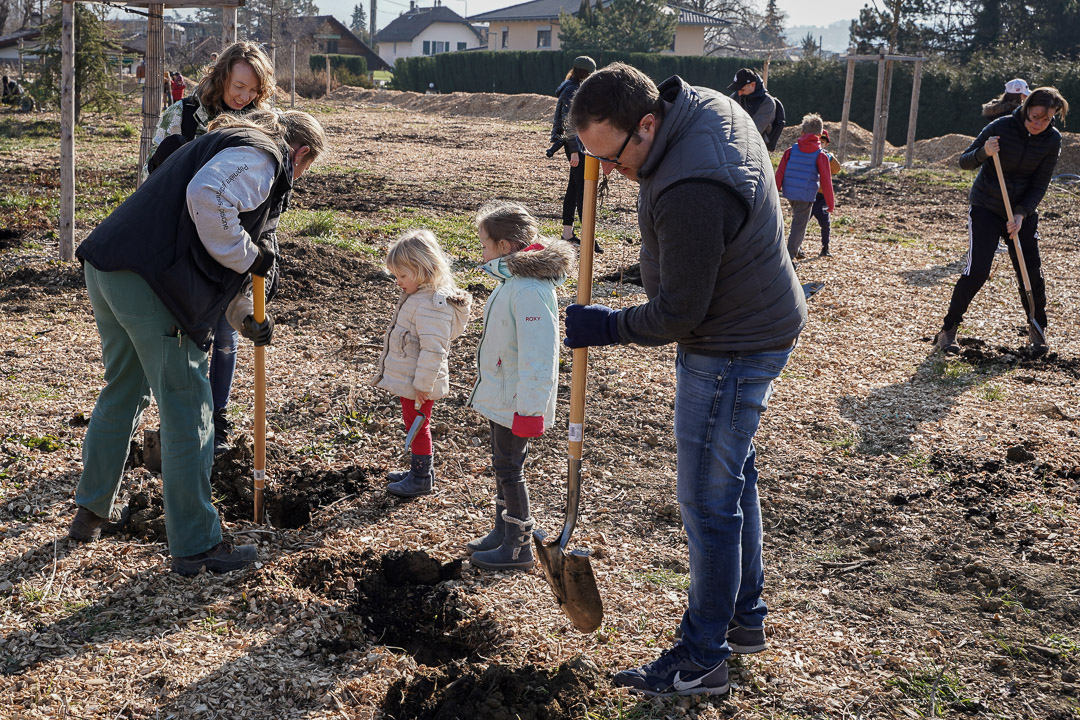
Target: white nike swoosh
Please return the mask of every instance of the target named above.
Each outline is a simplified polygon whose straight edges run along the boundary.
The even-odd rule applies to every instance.
[[[683,682],[681,679],[681,674],[677,671],[672,684],[673,688],[680,691],[700,686],[702,685],[701,678],[696,679],[688,682]]]

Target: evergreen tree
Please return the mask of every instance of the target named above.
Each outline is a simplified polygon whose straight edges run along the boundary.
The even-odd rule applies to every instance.
[[[351,30],[355,32],[362,31],[366,28],[367,22],[366,13],[362,5],[356,4],[353,9],[349,26]]]
[[[784,25],[787,15],[777,7],[777,0],[768,0],[764,17],[764,24],[759,33],[762,49],[782,48],[786,46],[786,38],[784,32]]]
[[[75,124],[79,123],[83,107],[100,112],[115,112],[119,110],[119,95],[114,89],[116,78],[114,71],[108,67],[108,53],[120,51],[104,21],[107,8],[74,2],[74,39],[75,49],[74,66]],[[54,106],[59,106],[62,84],[62,4],[58,2],[51,7],[46,22],[42,27],[40,54],[45,58],[41,74],[33,86],[32,93],[39,103]]]
[[[571,52],[580,52],[592,50],[611,50],[627,52],[656,52],[669,49],[672,45],[677,24],[677,11],[669,7],[664,0],[615,0],[603,10],[598,2],[585,19],[573,18],[564,13],[560,15],[560,41],[564,49]]]
[[[806,35],[801,41],[801,47],[804,57],[814,56],[820,52],[821,48],[820,44],[813,34],[814,33],[808,31]]]

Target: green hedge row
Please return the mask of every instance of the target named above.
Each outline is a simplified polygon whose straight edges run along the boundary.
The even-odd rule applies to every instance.
[[[395,62],[393,85],[394,89],[425,92],[430,82],[435,82],[439,92],[477,92],[553,94],[568,72],[577,53],[567,53],[560,51],[470,51],[400,59]],[[616,61],[632,64],[653,78],[664,78],[677,74],[695,84],[722,88],[730,82],[737,70],[750,62],[739,58],[718,58],[596,51],[590,54],[600,67]]]
[[[331,71],[343,69],[355,76],[363,77],[367,75],[367,69],[366,60],[363,56],[343,54],[329,54]],[[325,71],[327,54],[311,54],[309,58],[309,67],[313,72]]]
[[[938,60],[929,61],[923,66],[916,138],[935,137],[951,133],[974,135],[985,125],[980,106],[1001,93],[1005,82],[1014,77],[1024,77],[1031,87],[1054,85],[1080,109],[1080,62],[1050,59],[1015,52],[998,57],[980,56],[963,66]],[[571,66],[575,54],[558,51],[483,51],[446,53],[433,56],[399,59],[394,66],[394,89],[424,92],[433,81],[440,92],[480,92],[553,94]],[[797,125],[804,114],[817,111],[828,122],[841,120],[847,65],[845,61],[812,58],[795,62],[771,62],[768,90],[784,102],[789,125]],[[740,67],[751,67],[761,73],[761,60],[605,52],[596,52],[591,54],[600,67],[617,60],[634,65],[658,82],[676,73],[692,84],[723,90]],[[887,139],[896,146],[906,143],[914,64],[897,62],[894,70]],[[878,63],[862,60],[856,64],[850,119],[868,130],[872,128]]]

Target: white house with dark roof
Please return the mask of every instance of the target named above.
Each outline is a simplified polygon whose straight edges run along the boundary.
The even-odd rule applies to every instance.
[[[576,16],[580,9],[580,0],[532,0],[501,9],[475,15],[468,18],[474,23],[488,23],[488,45],[490,50],[556,50],[560,49],[559,32],[559,17],[561,12]],[[729,21],[669,2],[668,6],[678,13],[678,22],[673,44],[667,53],[678,55],[705,55],[705,31],[706,27],[729,25]],[[612,0],[602,0],[605,8],[611,4]]]
[[[409,11],[403,13],[376,34],[379,56],[392,67],[397,59],[420,55],[433,55],[441,53],[474,49],[485,46],[485,40],[468,21],[449,8],[442,5],[440,0],[436,0],[434,7],[417,7],[415,1],[411,1]]]

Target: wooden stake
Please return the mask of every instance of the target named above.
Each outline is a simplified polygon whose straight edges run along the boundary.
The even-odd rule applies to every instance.
[[[905,168],[911,169],[913,162],[913,151],[915,140],[919,98],[921,89],[922,60],[915,62],[913,77],[913,81],[908,123],[908,130],[906,151],[905,158]]]
[[[841,164],[846,160],[847,150],[847,136],[855,70],[855,58],[849,55],[847,65],[847,72],[845,84],[845,90],[842,114],[840,139],[839,156],[838,160]]]
[[[74,238],[73,228],[75,189],[75,158],[73,136],[75,117],[74,74],[74,3],[70,0],[65,0],[62,4],[62,35],[61,39],[62,51],[61,84],[61,139],[60,182],[61,186],[59,243],[61,260],[69,262],[74,260]]]

